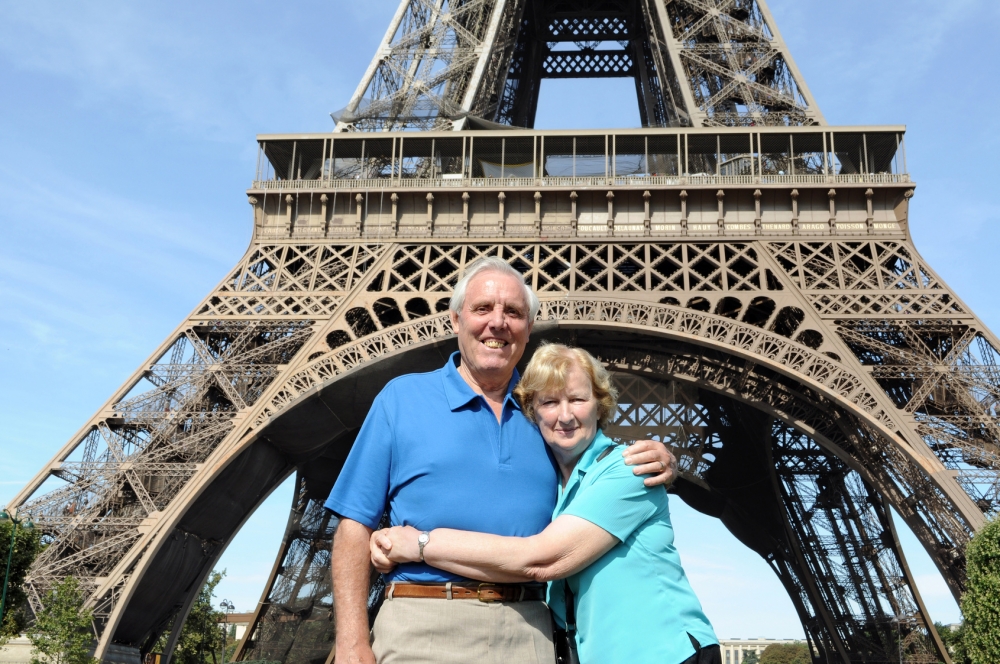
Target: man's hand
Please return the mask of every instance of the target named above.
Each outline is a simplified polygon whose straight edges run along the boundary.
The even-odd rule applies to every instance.
[[[369,642],[366,640],[355,647],[346,647],[341,645],[341,640],[337,638],[335,661],[339,664],[343,662],[350,664],[377,664]]]
[[[662,442],[650,440],[636,441],[633,445],[624,448],[623,455],[626,465],[635,466],[632,472],[636,475],[650,475],[643,480],[646,486],[670,485],[677,477],[677,460]]]
[[[419,545],[417,541],[420,532],[409,526],[396,526],[391,528],[374,531],[370,539],[370,550],[372,563],[379,572],[386,573],[399,563],[420,561]]]
[[[388,574],[397,565],[388,556],[392,546],[392,541],[384,534],[385,530],[377,530],[372,533],[369,543],[371,563],[380,574]]]

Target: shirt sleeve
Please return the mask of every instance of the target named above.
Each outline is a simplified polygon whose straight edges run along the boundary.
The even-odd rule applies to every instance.
[[[658,511],[667,497],[662,487],[645,487],[642,477],[636,477],[618,453],[598,463],[589,473],[598,473],[592,481],[581,487],[563,513],[573,515],[591,522],[623,542],[645,522]]]
[[[326,503],[325,507],[341,517],[356,521],[373,529],[377,528],[385,509],[390,483],[390,473],[394,435],[392,425],[385,408],[385,391],[376,398],[364,422]]]

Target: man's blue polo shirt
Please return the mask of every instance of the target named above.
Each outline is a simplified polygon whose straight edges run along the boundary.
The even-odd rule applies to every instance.
[[[469,386],[458,372],[456,351],[442,369],[430,373],[402,375],[388,383],[375,400],[325,506],[338,515],[376,529],[388,502],[392,525],[409,525],[421,530],[450,528],[521,537],[538,534],[549,524],[556,499],[556,468],[536,427],[525,418],[511,392],[519,379],[516,370],[507,390],[500,423],[486,401]],[[469,580],[420,563],[401,564],[388,575],[389,581],[438,582]]]
[[[565,624],[564,582],[574,593],[579,654],[582,664],[603,664],[607,662],[627,662],[631,664],[676,664],[684,661],[696,652],[689,634],[703,646],[718,644],[718,640],[685,574],[675,546],[667,493],[660,487],[645,487],[642,477],[635,476],[620,453],[611,453],[601,459],[602,452],[615,444],[599,431],[594,441],[580,458],[564,488],[560,488],[553,519],[562,514],[574,515],[595,524],[619,540],[618,544],[585,569],[567,578],[550,583],[548,601],[559,622]]]

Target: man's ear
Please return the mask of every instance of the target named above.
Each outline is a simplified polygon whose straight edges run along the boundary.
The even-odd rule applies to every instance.
[[[459,330],[459,318],[457,313],[450,309],[449,310],[449,315],[453,331],[457,334]]]

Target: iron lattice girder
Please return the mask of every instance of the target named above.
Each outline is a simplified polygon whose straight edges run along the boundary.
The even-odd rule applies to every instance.
[[[338,130],[376,130],[443,127],[469,113],[497,122],[533,126],[541,77],[634,76],[643,124],[708,126],[713,125],[824,124],[823,119],[762,0],[735,2],[725,0],[664,2],[645,0],[569,4],[550,0],[473,0],[457,5],[430,5],[424,0],[403,0],[380,49],[344,112],[336,114]],[[607,41],[618,41],[626,50],[614,55],[602,48],[596,56],[589,50]],[[580,51],[552,50],[550,45],[575,41]]]
[[[262,600],[234,655],[235,660],[263,659],[269,661],[288,661],[290,652],[295,648],[295,657],[313,661],[327,658],[333,647],[334,629],[330,567],[332,542],[337,520],[323,505],[325,498],[318,495],[317,487],[300,471],[296,477],[296,487],[290,524],[279,552],[280,565],[274,569],[266,585]]]
[[[997,425],[997,405],[1000,398],[996,351],[979,330],[964,321],[882,321],[840,323],[840,333],[854,349],[873,377],[904,411],[912,415],[916,431],[951,471],[980,508],[988,512],[996,511],[997,478],[1000,467],[1000,429]]]
[[[585,12],[576,12],[569,14],[558,14],[558,9],[550,10],[541,39],[546,42],[561,43],[569,42],[612,41],[627,41],[631,36],[629,28],[629,14],[627,9],[590,15]]]
[[[913,581],[905,567],[884,501],[858,474],[802,433],[775,423],[773,456],[782,498],[787,510],[790,534],[812,574],[814,581],[810,586],[820,596],[812,598],[812,606],[822,605],[829,611],[839,649],[864,656],[864,661],[891,661],[898,653],[894,620],[904,617],[921,624],[925,612],[910,587]],[[911,655],[933,653],[932,647]]]
[[[467,84],[473,70],[482,59],[483,41],[487,36],[495,6],[505,4],[494,0],[475,0],[445,5],[434,4],[420,0],[407,0],[400,7],[378,55],[372,64],[359,90],[347,108],[347,122],[373,123],[371,128],[380,127],[387,121],[391,127],[402,116],[404,126],[426,123],[435,124],[439,113],[443,118],[462,109],[463,83]],[[496,46],[491,41],[486,50]]]
[[[84,439],[79,460],[61,460],[50,472],[68,483],[63,487],[30,500],[21,507],[34,514],[39,525],[55,540],[37,560],[28,583],[33,610],[38,610],[49,588],[67,573],[74,574],[89,591],[100,592],[128,556],[138,553],[133,546],[148,523],[169,506],[215,448],[232,430],[232,420],[237,410],[249,407],[259,395],[258,385],[275,377],[268,364],[295,354],[309,325],[297,323],[218,322],[188,327],[161,356],[173,367],[153,364],[148,371],[139,373],[132,381],[148,376],[170,376],[170,382],[151,379],[149,392],[108,406],[114,416],[99,418]],[[98,622],[105,620],[114,608],[118,578],[110,584],[110,602],[96,601]],[[242,380],[218,379],[220,371],[205,370],[215,366],[240,367]],[[231,399],[238,400],[235,411]]]
[[[558,51],[547,54],[543,63],[544,74],[546,78],[583,78],[598,77],[603,78],[619,76],[624,77],[633,75],[633,65],[629,51],[612,51],[583,49],[578,52],[570,52]]]
[[[753,47],[742,50],[745,55],[753,54],[755,62],[751,65],[737,68],[731,64],[731,60],[741,60],[741,54],[734,49],[711,45],[685,50],[682,57],[689,62],[691,68],[701,68],[707,73],[719,77],[721,85],[716,91],[708,90],[709,95],[701,101],[703,106],[715,107],[734,102],[756,109],[769,109],[773,107],[783,110],[800,110],[801,101],[779,89],[775,90],[759,83],[751,78],[765,68],[773,66],[780,55],[776,49],[762,49]],[[729,77],[728,81],[721,80]]]

